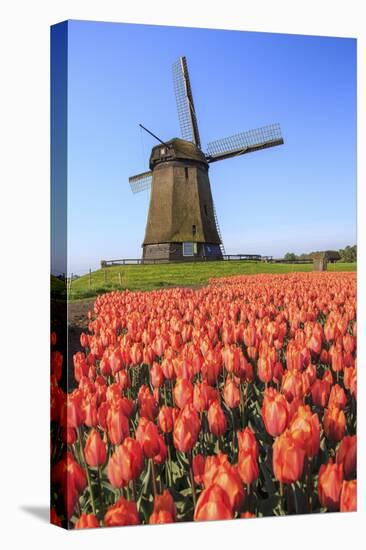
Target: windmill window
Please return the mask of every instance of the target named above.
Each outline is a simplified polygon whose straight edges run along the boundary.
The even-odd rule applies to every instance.
[[[194,254],[194,250],[193,243],[191,242],[183,242],[183,256],[193,256]]]
[[[192,234],[195,235],[196,235],[196,225],[192,225]]]
[[[188,167],[186,167],[184,168],[185,172],[185,177],[187,180],[189,176]]]
[[[161,156],[164,156],[166,153],[166,148],[161,148],[160,151]]]
[[[208,205],[204,204],[204,211],[206,216],[208,216],[208,211],[207,206]]]

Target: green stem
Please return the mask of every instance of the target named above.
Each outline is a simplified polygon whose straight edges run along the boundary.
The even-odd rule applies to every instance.
[[[152,481],[154,497],[155,499],[158,493],[157,489],[156,474],[155,465],[152,458],[150,459],[151,467],[151,471]]]
[[[96,515],[96,510],[94,498],[89,471],[88,468],[85,458],[84,452],[81,435],[80,427],[76,428],[80,448],[80,452],[81,456],[86,472],[88,487],[91,499],[93,513]]]
[[[98,483],[99,491],[100,509],[102,517],[103,519],[105,514],[105,509],[103,495],[101,481],[102,474],[100,465],[98,468]]]
[[[192,453],[190,453],[189,461],[190,465],[189,469],[190,471],[190,478],[192,490],[192,494],[194,510],[196,507],[196,502],[197,500],[196,495],[196,491],[194,477],[192,463]]]

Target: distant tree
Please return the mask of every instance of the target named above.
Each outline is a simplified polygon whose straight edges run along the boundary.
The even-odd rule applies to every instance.
[[[296,254],[289,252],[285,254],[284,259],[288,261],[295,261],[297,258]]]
[[[341,257],[340,261],[343,262],[356,262],[357,260],[357,245],[352,245],[354,246],[347,246],[343,249],[338,250]]]

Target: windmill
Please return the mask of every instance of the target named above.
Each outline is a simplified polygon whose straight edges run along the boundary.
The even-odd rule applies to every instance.
[[[143,261],[156,260],[189,260],[193,258],[221,259],[225,253],[213,200],[208,173],[210,164],[218,161],[283,144],[279,123],[244,132],[209,143],[205,154],[201,148],[201,144],[186,58],[182,56],[173,66],[173,80],[182,139],[174,138],[168,141],[163,141],[140,123],[141,127],[158,140],[159,144],[152,148],[149,165],[150,170],[130,177],[129,182],[134,194],[151,188],[150,203],[143,245]]]

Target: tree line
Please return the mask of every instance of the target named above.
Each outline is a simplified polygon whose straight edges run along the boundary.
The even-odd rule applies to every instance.
[[[340,249],[336,251],[331,251],[339,253],[339,262],[343,262],[347,263],[356,262],[357,260],[357,245],[347,245],[344,249]],[[304,253],[298,255],[292,252],[287,252],[284,257],[284,259],[289,261],[314,259],[313,258],[314,255],[325,251],[312,251],[314,252]]]

